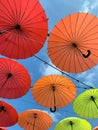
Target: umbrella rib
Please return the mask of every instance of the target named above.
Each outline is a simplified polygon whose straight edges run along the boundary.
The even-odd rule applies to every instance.
[[[25,13],[27,9],[27,5],[24,12],[21,18],[21,23],[25,21],[26,19],[27,21],[28,15],[29,17],[37,5],[38,3],[39,5],[39,1],[37,1],[33,7],[32,9],[27,16],[23,19]],[[29,3],[29,0],[28,1]],[[23,20],[23,21],[22,22],[22,20]]]
[[[65,54],[64,53],[62,54],[62,50],[63,48],[59,48],[59,54],[57,55],[55,50],[55,53],[53,52],[53,55],[55,55],[56,54],[56,57],[54,59],[55,62],[58,59],[59,56],[62,58],[59,60],[59,63],[60,63],[61,60],[63,60]],[[68,56],[70,55],[67,52]],[[57,66],[60,64],[57,64]],[[57,51],[58,52],[58,50]],[[66,62],[67,60],[65,62]],[[61,52],[60,51],[61,51]],[[62,54],[62,55],[61,54]],[[68,57],[67,57],[68,58]]]
[[[59,28],[58,28],[59,27],[55,25],[55,29],[56,28],[58,29],[56,30],[60,30],[58,31],[62,33],[64,37],[60,37],[63,39],[67,41],[71,40],[67,38],[67,37],[66,35],[66,39],[64,39],[65,35],[63,31]],[[53,33],[52,34],[59,37],[61,36]],[[63,24],[63,19],[62,22]],[[65,26],[64,25],[64,27],[65,27]]]
[[[43,129],[45,126],[45,124],[47,128],[47,126],[46,122],[43,122],[43,117],[42,116],[38,118],[40,119],[38,120],[40,123],[41,125],[42,123],[41,128]],[[42,112],[42,114],[43,114],[43,113]],[[39,124],[39,123],[38,122],[38,124]]]
[[[79,17],[79,12],[76,19],[75,28],[75,34],[76,38],[77,38],[77,34],[78,34],[76,30],[77,29],[77,25]],[[76,39],[76,40],[77,40],[77,39]]]
[[[24,39],[36,41],[37,42],[41,45],[43,44],[41,43],[43,42],[39,41],[33,37],[31,39],[25,32],[22,32],[21,36],[22,35]],[[37,35],[38,35],[43,38],[42,35],[40,35],[36,33],[32,32]],[[24,36],[25,36],[25,37],[24,38]],[[33,44],[33,46],[34,46],[34,45]],[[36,47],[35,46],[35,48],[36,48]]]
[[[72,37],[72,39],[73,39],[74,36],[73,36],[73,32],[72,32],[72,20],[71,20],[71,15],[69,15],[69,24],[70,24],[70,29],[71,29],[71,37]],[[73,41],[73,40],[72,40]]]
[[[38,13],[38,14],[29,19],[27,19],[28,18],[28,16],[24,19],[24,21],[23,21],[25,23],[25,25],[29,25],[29,21],[30,23],[35,24],[35,23],[39,23],[40,21],[38,21],[34,23],[32,22],[33,19],[36,19],[37,17],[39,18],[39,16],[45,12],[43,9],[41,12]],[[47,18],[44,19],[42,16],[43,19],[41,19],[42,21],[40,22],[47,21]],[[40,17],[41,18],[41,17]]]
[[[63,69],[66,64],[67,62],[67,59],[70,59],[71,61],[71,54],[72,56],[71,51],[70,53],[66,53],[66,60],[64,60],[64,64],[62,66]],[[63,60],[63,59],[65,55],[65,52],[62,56],[61,60]],[[70,62],[68,66],[68,72],[70,69]],[[61,61],[60,60],[60,62],[61,62]]]
[[[16,41],[17,40],[16,35],[17,34],[12,35],[12,33],[9,33],[8,37],[5,38],[8,39],[9,39],[10,35],[12,40],[13,38],[13,41]],[[12,43],[14,42],[10,42],[13,44],[13,48],[11,49],[14,50],[15,46],[19,45],[17,44],[19,43],[15,44],[17,42]],[[11,56],[13,53],[13,51],[11,51],[10,52],[9,56]],[[15,53],[16,53],[16,52],[15,51]]]
[[[43,20],[42,20],[35,22],[31,22],[31,19],[30,21],[29,19],[30,23],[28,22],[27,24],[27,21],[25,25],[26,25],[26,28],[30,28],[29,29],[31,28],[27,27],[29,24],[31,27],[31,23],[32,25],[36,24],[35,25],[39,23],[44,23],[44,21],[46,25],[47,19]],[[39,29],[44,29],[45,31],[46,27],[45,28],[41,28],[43,27],[39,26],[40,27],[36,26],[38,27],[33,26],[34,30],[35,28]]]
[[[13,20],[13,15],[11,13],[1,1],[0,0],[1,5],[3,5],[8,12],[12,18]],[[10,5],[9,0],[8,1],[8,5],[9,5],[12,12],[13,14],[13,11]],[[6,15],[8,16],[7,13]],[[4,13],[6,13],[5,11]],[[9,16],[9,18],[10,18],[10,17]]]
[[[77,32],[78,37],[80,37],[79,34],[81,28],[88,14],[86,14],[83,19],[81,24]],[[78,16],[78,18],[80,14],[78,13],[79,14]]]
[[[21,23],[22,21],[22,20],[26,12],[29,2],[29,0],[27,0],[27,3],[23,13],[20,19]],[[22,7],[22,4],[21,5]],[[28,16],[29,16],[29,15],[28,14]]]
[[[64,102],[62,103],[66,105],[65,102],[66,100],[68,105],[70,103],[71,103],[73,98],[72,97],[71,95],[75,96],[74,95],[72,92],[70,96],[70,91],[69,94],[64,92],[62,88],[60,90],[60,94],[59,92],[58,94],[60,98],[60,101]],[[68,99],[71,97],[71,100]],[[66,97],[65,95],[66,93]]]
[[[1,87],[0,85],[0,89],[2,89],[7,82],[10,77],[7,77],[7,78],[2,85]]]
[[[83,61],[84,59],[84,63],[88,66],[86,63],[84,57],[80,54],[82,53],[76,53],[76,56],[78,60],[79,65],[82,71],[83,71],[83,68],[79,59],[80,59],[79,56],[80,56]],[[77,65],[78,64],[74,65],[77,66]]]
[[[16,15],[15,19],[16,17],[15,22],[19,22],[17,20],[18,18],[17,9],[16,5],[15,0],[14,0],[15,10],[15,17]]]
[[[49,35],[53,35],[67,42],[69,42],[69,41],[56,34],[52,33]],[[50,40],[49,42],[51,42]],[[55,42],[54,40],[53,42]],[[56,42],[57,42],[57,41],[56,40]],[[66,45],[66,44],[65,43],[65,45]]]
[[[8,1],[8,3],[10,7],[12,14],[13,12],[12,19],[14,19],[15,18],[15,14],[12,7],[10,2],[9,1],[9,0]],[[15,19],[15,20],[16,20],[17,19]]]
[[[70,35],[65,24],[63,19],[62,18],[62,22],[64,26],[64,28],[67,33],[69,37],[69,40],[72,40]]]
[[[83,35],[81,34],[84,39],[86,38],[85,35],[90,32],[91,32],[91,30],[97,27],[98,27],[98,25],[93,26],[91,29],[90,27],[90,31],[89,29],[87,33],[86,31]],[[98,33],[98,32],[95,32],[89,35],[87,36],[93,35],[97,33]]]
[[[6,14],[6,12],[3,13],[7,16],[8,16],[8,17],[5,18],[5,16],[0,15],[0,17],[2,17],[4,20],[3,20],[3,24],[4,24],[4,22],[6,22],[7,21],[7,24],[9,22],[10,23],[10,17]],[[0,9],[1,12],[4,12]],[[4,21],[5,20],[5,21]]]
[[[82,33],[83,35],[84,29],[85,31],[87,27],[93,22],[96,17],[92,17],[94,18],[92,19],[91,20],[82,31],[78,36],[80,37],[82,35],[83,37]],[[94,27],[90,29],[88,32],[90,32],[90,30],[93,30],[91,29],[95,28],[95,26],[98,26],[98,25],[95,25]],[[85,18],[83,22],[85,22],[86,18]],[[86,31],[84,35],[87,33]],[[87,16],[87,15],[86,14],[86,16]]]

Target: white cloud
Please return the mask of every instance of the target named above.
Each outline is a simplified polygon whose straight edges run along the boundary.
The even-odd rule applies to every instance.
[[[47,111],[43,111],[45,112],[51,116],[53,121],[54,122],[58,122],[60,118],[62,115],[61,114],[57,112],[53,113]]]
[[[90,8],[90,2],[87,0],[86,0],[81,7],[80,12],[84,11],[82,12],[88,12]]]
[[[96,77],[98,77],[98,65],[96,66],[90,70],[86,72],[84,72],[78,75],[77,78],[77,79],[81,79],[79,80],[83,79],[83,82],[90,86],[95,86],[97,79],[96,81]]]
[[[80,12],[93,12],[94,9],[98,7],[98,0],[93,0],[95,1],[91,0],[88,0],[84,1],[83,5],[81,7]]]
[[[94,86],[94,80],[93,80],[95,75],[96,75],[94,72],[90,73],[84,72],[84,73],[79,75],[79,77],[78,75],[79,79],[83,78],[84,79],[84,83],[85,83],[91,86]]]
[[[98,0],[95,0],[95,2],[94,0],[92,5],[91,3],[91,9],[93,9],[97,7],[98,7]]]
[[[46,64],[42,65],[44,64],[41,65],[41,70],[40,70],[42,74],[42,75],[46,76],[44,75],[55,74],[61,75],[62,73],[56,69],[55,68],[57,68],[50,62],[49,63],[50,65],[54,66],[52,67]],[[54,67],[55,67],[54,69],[53,67]]]

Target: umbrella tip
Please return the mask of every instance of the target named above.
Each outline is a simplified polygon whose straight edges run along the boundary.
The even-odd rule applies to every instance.
[[[70,125],[72,126],[74,124],[73,121],[69,121]]]
[[[34,113],[34,118],[37,118],[37,113]]]
[[[22,27],[18,24],[16,24],[15,27],[16,30],[20,30],[21,28]]]
[[[5,107],[3,105],[1,106],[0,107],[0,112],[5,111]]]
[[[7,78],[8,80],[11,76],[12,78],[12,73],[8,73]]]

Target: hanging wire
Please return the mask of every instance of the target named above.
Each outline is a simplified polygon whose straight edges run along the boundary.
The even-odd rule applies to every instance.
[[[46,61],[39,57],[34,55],[34,57],[44,63],[57,70],[62,73],[62,74],[67,76],[81,84],[87,87],[84,87],[84,89],[94,89],[95,87],[89,85],[79,80],[65,72],[60,70],[60,69],[57,68],[50,64]],[[81,86],[80,88],[82,88]]]

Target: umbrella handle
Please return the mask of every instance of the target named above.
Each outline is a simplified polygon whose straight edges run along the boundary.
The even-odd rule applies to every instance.
[[[53,107],[55,108],[50,108],[51,113],[52,112],[55,112],[56,110],[56,106]]]
[[[87,50],[88,53],[87,54],[83,54],[81,55],[85,58],[88,58],[90,56],[91,52],[90,50]]]

